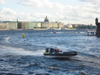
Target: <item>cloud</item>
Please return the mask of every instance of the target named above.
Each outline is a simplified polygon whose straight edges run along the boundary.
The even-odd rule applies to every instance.
[[[13,21],[13,20],[17,20],[17,18],[21,19],[26,18],[24,16],[28,15],[22,12],[17,13],[17,12],[9,8],[5,8],[5,7],[1,9],[0,12],[0,19],[2,20],[6,20],[4,21],[8,20]]]
[[[44,8],[48,7],[47,8],[49,7],[50,9],[52,4],[49,0],[13,0],[11,1],[15,2],[25,5],[30,6],[34,8],[40,8],[38,9]]]
[[[13,0],[13,1],[18,3],[21,4],[29,6],[33,8],[44,9],[49,9],[47,10],[51,9],[56,10],[59,8],[59,9],[63,9],[64,7],[65,6],[57,2],[52,2],[49,0]]]
[[[77,6],[74,6],[74,7],[70,5],[64,5],[57,2],[52,2],[49,0],[20,0],[22,1],[17,1],[18,3],[32,7],[34,9],[36,9],[40,10],[41,9],[46,11],[47,12],[43,12],[39,13],[39,12],[36,14],[33,15],[41,16],[42,19],[44,15],[49,14],[47,15],[51,17],[48,17],[54,21],[54,19],[58,21],[64,21],[62,22],[66,21],[66,24],[69,19],[70,21],[75,23],[76,19],[77,20],[76,24],[78,21],[78,24],[80,20],[81,23],[87,23],[89,22],[84,22],[86,19],[87,17],[90,21],[90,18],[92,20],[96,17],[93,15],[97,15],[95,13],[100,11],[98,10],[97,12],[96,6],[90,3],[89,3],[84,6],[79,6],[81,7]],[[86,1],[84,2],[88,1],[87,2],[91,1],[94,2],[94,0],[79,0],[82,1]],[[82,22],[81,20],[82,18]]]
[[[15,20],[19,19],[19,21],[43,21],[45,17],[44,17],[46,13],[41,13],[35,12],[34,15],[29,13],[19,12],[17,12],[9,8],[5,8],[5,7],[1,9],[0,12],[0,20],[5,21],[17,21]],[[48,13],[47,15],[49,15]],[[43,18],[42,19],[42,17],[43,17]]]
[[[96,5],[90,2],[88,1],[93,1],[94,0],[79,0],[81,1],[85,1],[85,2],[87,1],[90,3],[88,3],[82,6],[76,6],[68,5],[64,5],[60,3],[56,2],[52,2],[49,0],[9,0],[12,1],[17,2],[19,4],[26,5],[24,6],[29,6],[30,8],[31,9],[35,11],[31,13],[27,13],[20,11],[21,12],[17,12],[9,8],[2,8],[0,11],[0,19],[3,20],[9,20],[13,21],[14,20],[16,21],[18,19],[24,21],[44,21],[45,16],[49,16],[48,17],[51,23],[52,22],[56,21],[63,22],[65,24],[70,23],[68,22],[73,23],[79,24],[77,23],[84,24],[92,24],[90,23],[94,24],[95,23],[94,21],[96,17],[100,17],[99,15],[100,9],[99,10],[99,5]]]
[[[100,3],[100,0],[81,0],[79,1],[86,2],[95,3],[99,4],[97,3]]]
[[[0,4],[6,4],[5,0],[0,0]]]

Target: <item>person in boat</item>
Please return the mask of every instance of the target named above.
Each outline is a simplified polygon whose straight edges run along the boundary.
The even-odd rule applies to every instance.
[[[59,49],[56,49],[50,48],[50,53],[59,51]]]
[[[50,53],[48,48],[46,48],[46,52],[45,50],[46,54],[49,54]]]
[[[56,51],[59,51],[59,49],[56,49]]]
[[[59,49],[47,48],[46,49],[45,53],[48,54],[61,54],[62,50],[61,52]]]
[[[46,54],[51,54],[56,51],[56,49],[50,48],[46,48],[46,52],[45,50]],[[58,52],[58,49],[57,50]]]
[[[55,54],[63,54],[61,53],[63,52],[58,49],[56,49],[55,52]]]

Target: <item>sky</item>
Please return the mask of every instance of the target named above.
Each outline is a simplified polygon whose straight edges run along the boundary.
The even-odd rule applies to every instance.
[[[100,19],[100,0],[0,0],[0,20],[3,21],[17,21],[17,19],[20,21],[44,21],[45,17],[47,16],[50,22],[54,22],[56,21],[64,23],[64,25],[69,24],[67,23],[74,24],[91,24],[95,25],[95,18],[98,17],[96,18]]]

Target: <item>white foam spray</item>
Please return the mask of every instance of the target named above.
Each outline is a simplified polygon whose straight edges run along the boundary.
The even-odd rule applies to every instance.
[[[25,50],[21,48],[16,48],[4,46],[0,46],[0,55],[4,55],[2,56],[9,55],[21,55],[26,56],[26,55],[39,56],[43,56],[44,50],[32,51]]]
[[[10,37],[6,37],[5,40],[6,43],[11,43],[9,41]]]

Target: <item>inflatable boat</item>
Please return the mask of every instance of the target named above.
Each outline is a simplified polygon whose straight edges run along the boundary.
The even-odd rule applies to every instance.
[[[78,52],[74,51],[62,52],[61,50],[52,48],[47,48],[45,51],[44,56],[47,58],[68,58],[78,55]]]

